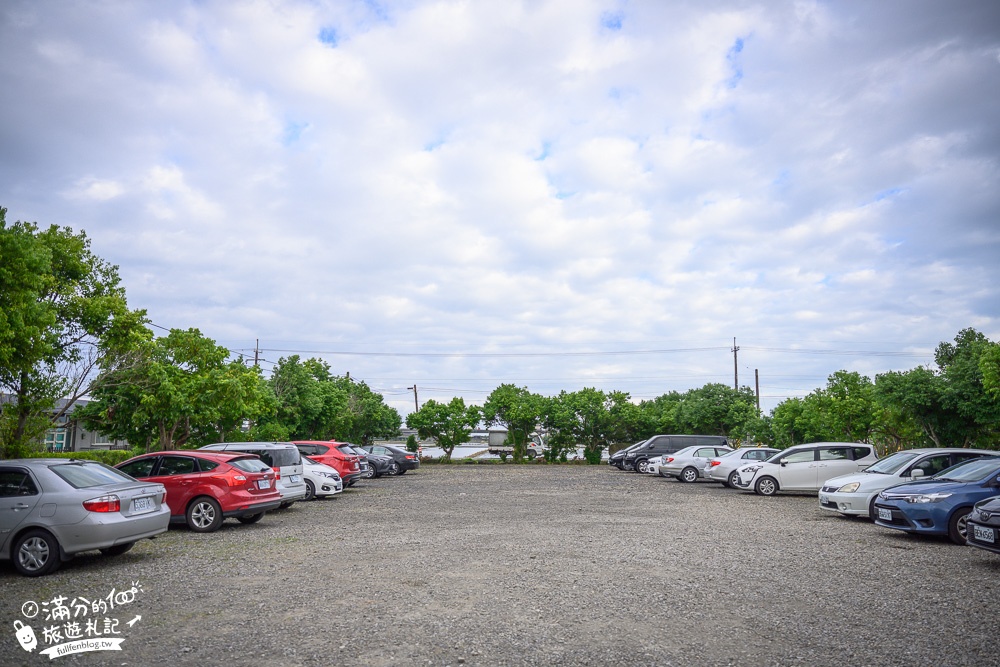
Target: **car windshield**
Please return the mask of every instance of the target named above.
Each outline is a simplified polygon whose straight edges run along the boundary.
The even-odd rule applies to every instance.
[[[951,467],[929,478],[940,481],[965,482],[979,482],[992,475],[1000,472],[1000,462],[995,457],[984,459],[978,459],[961,463]]]
[[[318,462],[307,456],[303,455],[302,456],[302,461],[309,464],[316,465]]]
[[[894,474],[915,459],[921,455],[918,453],[902,451],[894,454],[879,461],[864,469],[863,472],[881,474]]]
[[[49,468],[58,476],[74,487],[79,489],[119,483],[136,481],[135,479],[118,470],[99,463],[73,463],[54,465]]]

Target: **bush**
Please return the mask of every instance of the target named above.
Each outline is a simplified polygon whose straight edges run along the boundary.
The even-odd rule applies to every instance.
[[[140,454],[144,453],[144,450],[90,450],[75,452],[61,452],[55,453],[35,451],[31,453],[30,458],[54,458],[77,459],[94,460],[113,466]]]

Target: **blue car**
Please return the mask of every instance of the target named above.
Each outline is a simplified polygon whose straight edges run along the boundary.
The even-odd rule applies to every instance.
[[[979,501],[1000,494],[1000,461],[996,458],[984,458],[969,461],[953,466],[925,480],[898,485],[882,491],[875,502],[876,525],[918,534],[947,535],[955,544],[966,545],[968,529],[967,521],[974,505]]]

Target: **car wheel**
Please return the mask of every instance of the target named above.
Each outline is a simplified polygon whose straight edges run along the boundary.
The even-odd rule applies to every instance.
[[[375,477],[376,477],[376,471],[374,465],[369,465],[368,469],[365,474],[366,479],[371,479]]]
[[[778,490],[778,484],[774,478],[766,476],[758,480],[755,485],[755,491],[758,495],[767,496],[773,496]]]
[[[58,541],[48,532],[40,529],[28,530],[21,536],[14,545],[13,551],[15,568],[23,575],[33,577],[46,575],[56,570],[60,563],[60,552]]]
[[[208,497],[200,497],[189,505],[186,515],[186,521],[190,530],[203,533],[214,532],[221,527],[223,520],[221,508],[216,500]]]
[[[136,542],[130,542],[128,543],[116,545],[100,549],[101,553],[106,556],[117,556],[125,553],[132,549]]]
[[[390,465],[388,469],[388,475],[394,476],[400,474],[400,467],[398,463],[394,461]]]
[[[698,473],[696,469],[692,467],[685,467],[682,471],[678,478],[679,479],[684,482],[689,483],[695,482],[698,478]]]
[[[948,535],[953,543],[963,546],[967,544],[968,525],[967,524],[968,518],[971,512],[971,508],[964,508],[959,510],[951,517],[948,527]]]
[[[723,485],[729,488],[735,488],[739,479],[739,475],[737,471],[734,471],[729,474],[727,482],[723,482]]]
[[[261,512],[256,514],[245,516],[238,517],[238,521],[243,524],[253,524],[258,522],[262,519],[266,512]]]
[[[400,467],[397,474],[400,475],[402,475],[406,473],[407,472],[405,469],[401,468]]]
[[[640,460],[635,463],[635,468],[637,472],[642,473],[646,473],[648,469],[648,460]]]
[[[303,500],[309,501],[315,498],[315,487],[313,483],[309,480],[305,480],[306,490],[306,495]]]

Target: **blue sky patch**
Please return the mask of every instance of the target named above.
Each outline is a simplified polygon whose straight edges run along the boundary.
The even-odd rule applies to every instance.
[[[729,80],[726,83],[729,88],[735,88],[743,78],[743,70],[740,56],[744,46],[744,42],[743,38],[737,38],[734,44],[729,50],[726,57],[731,69],[733,73]]]
[[[304,130],[309,127],[309,123],[289,121],[285,124],[282,141],[284,146],[289,146],[297,142],[300,138]]]
[[[601,26],[607,30],[618,31],[622,29],[624,14],[621,10],[616,12],[604,12],[601,17]]]
[[[332,47],[338,46],[340,38],[335,28],[331,27],[325,27],[320,30],[318,37],[322,43]]]

